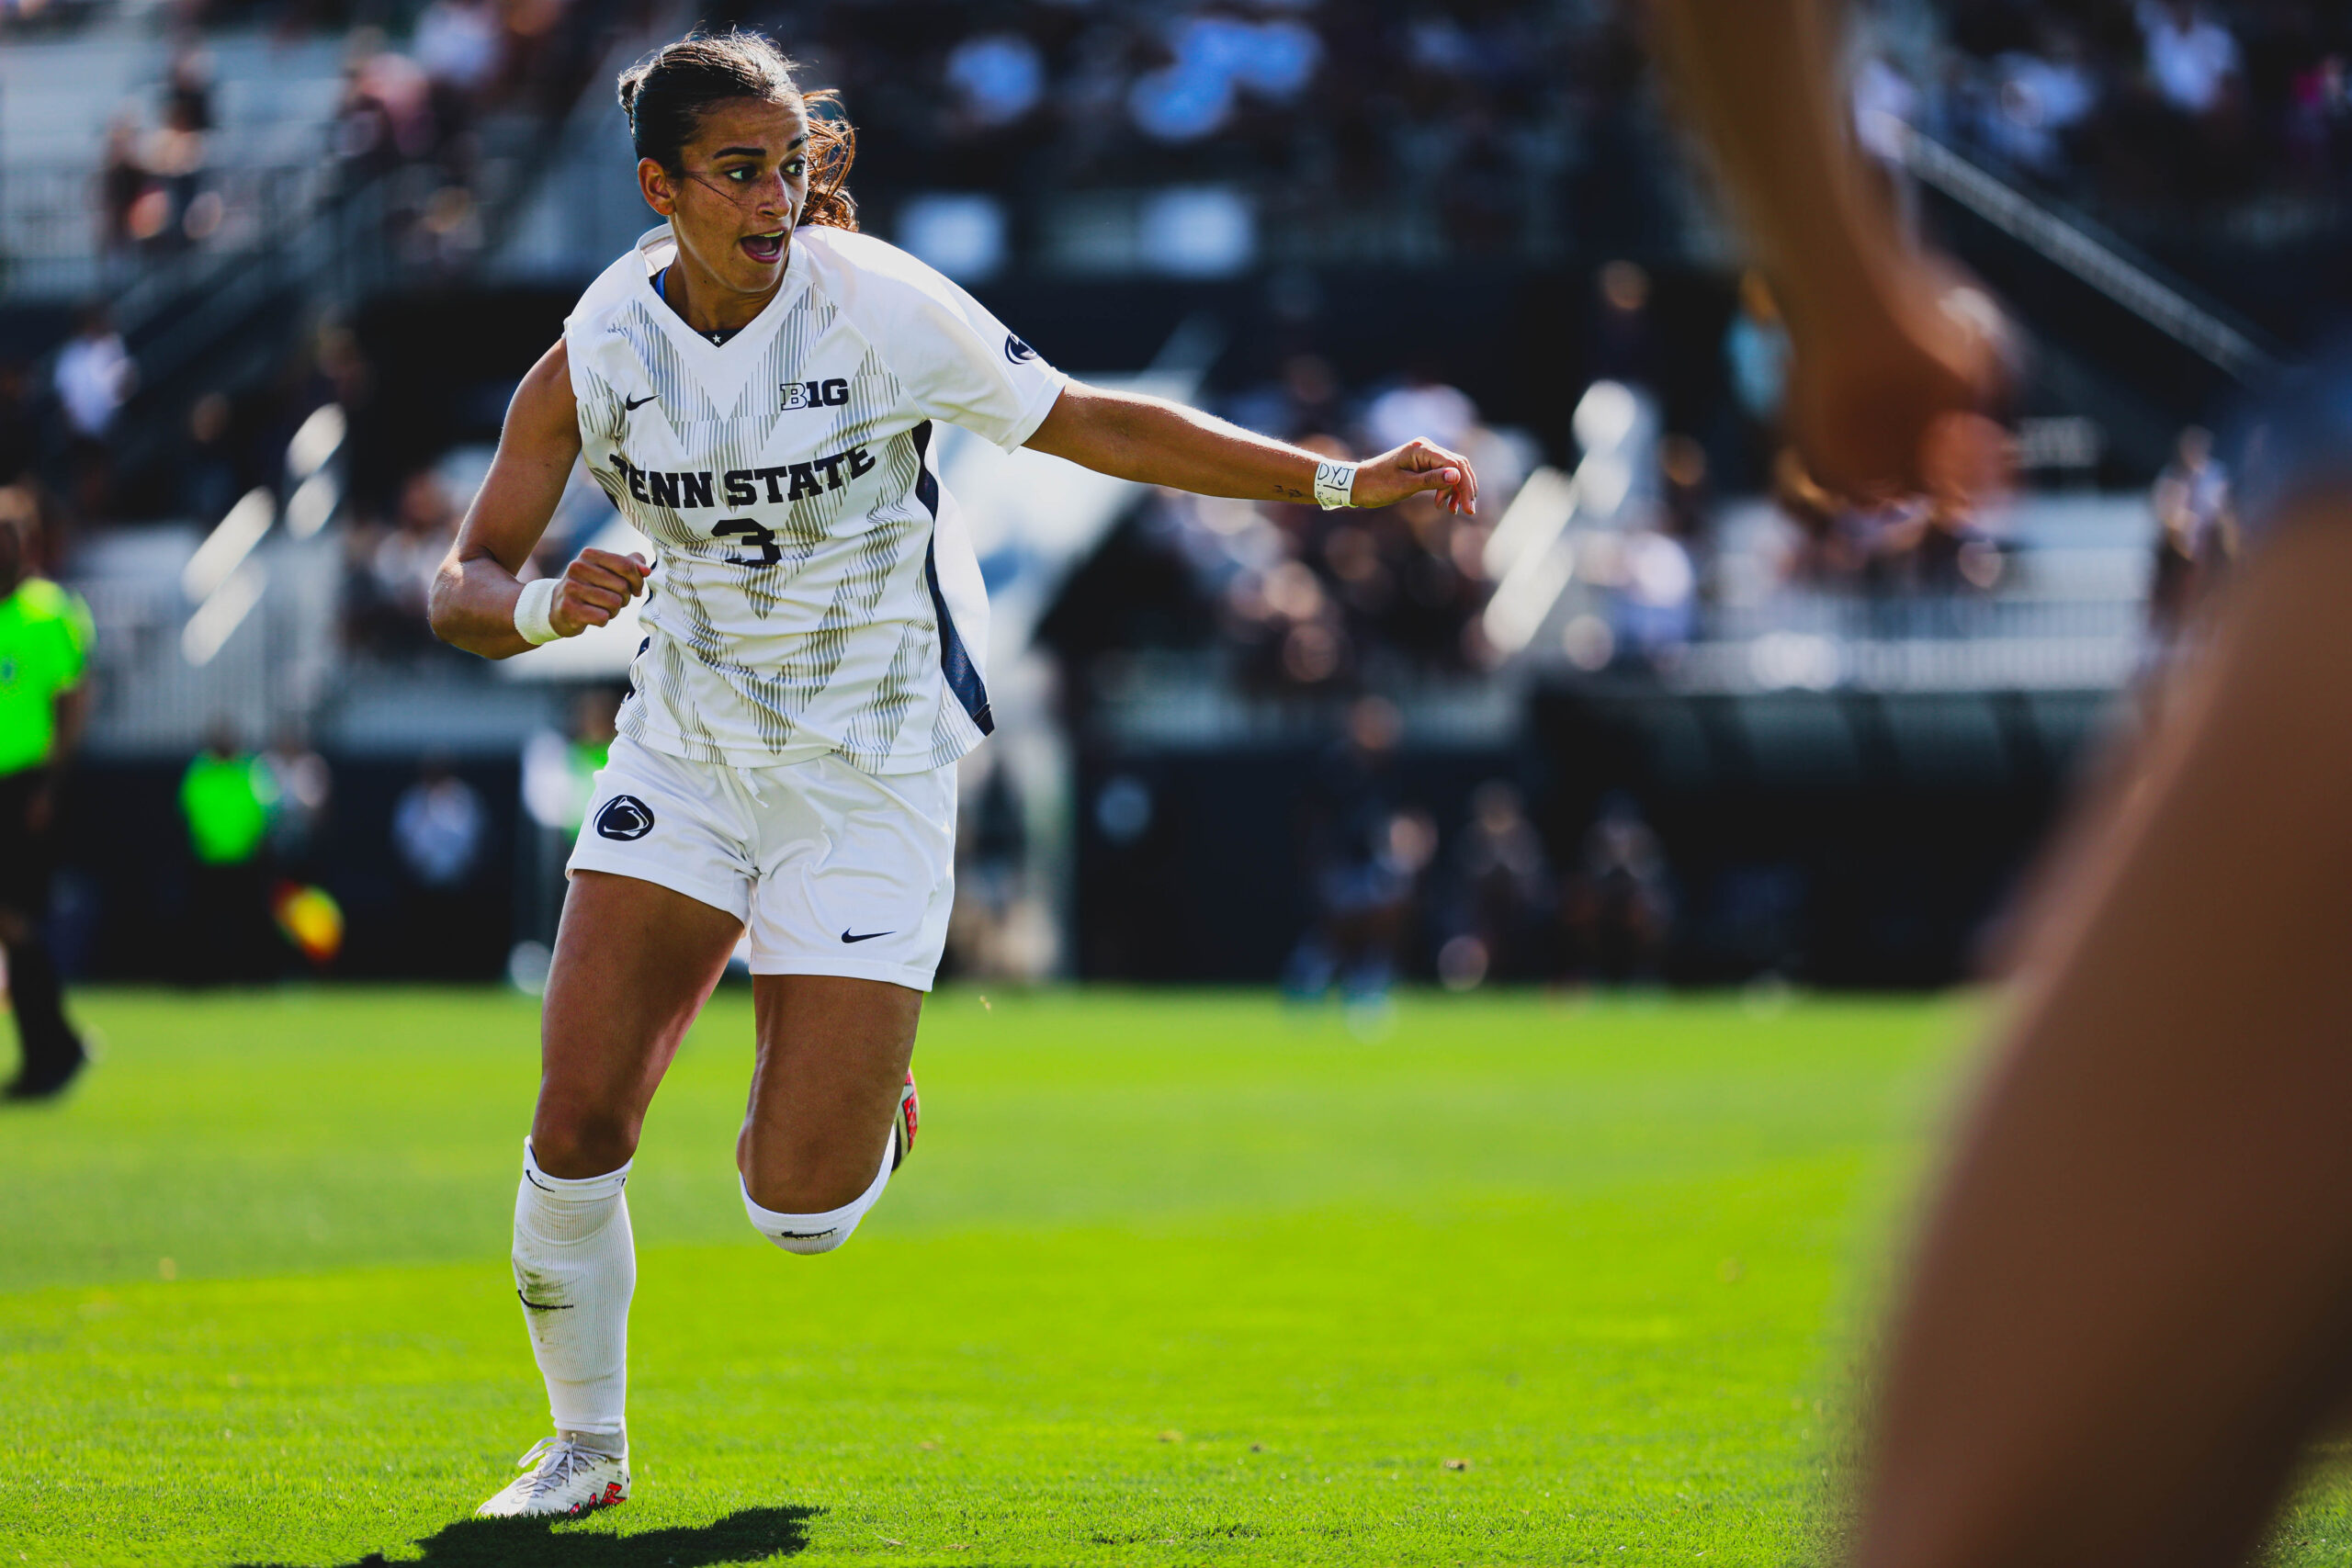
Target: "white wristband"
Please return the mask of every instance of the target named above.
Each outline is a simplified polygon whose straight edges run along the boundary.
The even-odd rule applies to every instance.
[[[1350,462],[1322,461],[1317,464],[1314,484],[1315,501],[1325,511],[1352,507],[1352,489],[1360,465]]]
[[[559,578],[540,578],[525,584],[514,606],[514,624],[516,630],[526,641],[536,646],[556,640],[560,635],[552,624],[551,614],[560,582]]]

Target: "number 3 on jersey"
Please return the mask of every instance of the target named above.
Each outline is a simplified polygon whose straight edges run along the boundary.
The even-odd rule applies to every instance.
[[[724,520],[714,525],[711,536],[723,540],[741,536],[750,546],[760,552],[756,557],[738,553],[728,558],[731,563],[745,566],[772,566],[780,563],[782,555],[775,532],[756,521],[740,518]]]

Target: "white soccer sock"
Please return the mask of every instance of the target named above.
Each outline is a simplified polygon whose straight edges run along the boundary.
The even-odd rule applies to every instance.
[[[797,1214],[770,1211],[755,1202],[739,1174],[745,1210],[752,1226],[781,1248],[798,1255],[815,1255],[833,1250],[847,1242],[866,1212],[877,1201],[892,1175],[892,1144],[887,1140],[880,1167],[872,1183],[858,1198],[834,1210],[817,1213]]]
[[[536,1359],[546,1383],[554,1421],[560,1431],[620,1438],[625,1434],[627,1321],[637,1276],[632,1235],[624,1192],[630,1164],[601,1176],[578,1179],[555,1179],[540,1169],[526,1137],[523,1179],[518,1188],[511,1261]]]

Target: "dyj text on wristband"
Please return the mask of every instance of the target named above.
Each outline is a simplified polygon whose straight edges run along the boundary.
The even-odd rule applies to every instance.
[[[514,621],[516,631],[528,642],[536,646],[555,640],[560,635],[552,624],[551,615],[560,580],[556,578],[540,578],[525,584],[514,607]]]
[[[1349,462],[1325,461],[1317,463],[1314,484],[1314,494],[1317,505],[1327,511],[1352,506],[1352,489],[1360,465]]]

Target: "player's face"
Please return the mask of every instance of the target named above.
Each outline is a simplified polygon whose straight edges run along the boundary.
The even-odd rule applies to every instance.
[[[640,179],[650,205],[670,218],[682,253],[709,280],[726,290],[763,297],[781,283],[790,236],[806,201],[808,181],[807,125],[797,105],[752,98],[724,101],[706,113],[694,138],[682,152],[682,169],[674,176],[649,159],[640,165]]]

